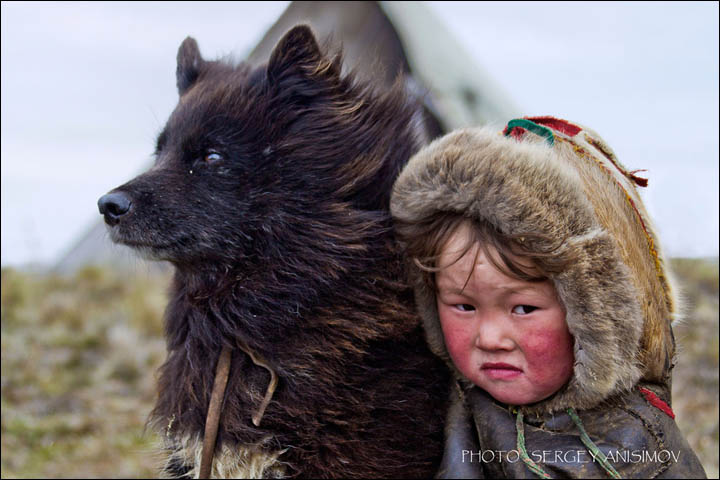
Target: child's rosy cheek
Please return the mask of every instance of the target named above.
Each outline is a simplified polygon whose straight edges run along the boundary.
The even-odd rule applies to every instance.
[[[446,343],[449,348],[457,348],[463,344],[467,336],[466,332],[461,328],[450,326],[443,326],[443,331]]]
[[[472,347],[471,333],[467,329],[452,323],[448,322],[447,323],[443,323],[442,328],[446,346],[449,352],[453,357],[462,355]]]
[[[549,333],[546,331],[536,331],[527,333],[523,350],[527,360],[539,365],[548,364],[558,357],[558,353],[565,350],[565,336],[554,333]]]
[[[572,346],[572,338],[568,332],[564,331],[549,332],[546,330],[533,332],[526,336],[526,340],[522,347],[526,361],[536,377],[536,381],[540,383],[561,381],[565,381],[571,374],[574,361]]]

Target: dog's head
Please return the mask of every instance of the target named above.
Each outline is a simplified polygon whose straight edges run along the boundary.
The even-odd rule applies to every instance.
[[[104,196],[97,202],[114,241],[134,247],[152,258],[169,260],[179,265],[201,262],[226,264],[255,257],[260,262],[295,230],[306,232],[334,215],[338,209],[386,210],[392,183],[402,165],[418,146],[411,126],[416,112],[399,87],[379,96],[341,74],[341,55],[329,56],[322,51],[309,27],[303,25],[292,28],[278,43],[266,65],[252,69],[247,65],[203,60],[195,40],[188,37],[179,48],[177,60],[177,87],[181,98],[157,140],[154,167]]]

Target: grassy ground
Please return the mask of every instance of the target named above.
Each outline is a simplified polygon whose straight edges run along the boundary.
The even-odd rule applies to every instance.
[[[678,425],[701,460],[710,478],[718,478],[718,407],[719,403],[718,392],[719,387],[718,374],[719,354],[718,331],[718,262],[692,259],[673,259],[673,268],[679,281],[685,306],[685,317],[674,329],[678,350],[678,362],[673,373],[673,407]]]
[[[161,317],[165,302],[164,280],[141,275],[130,278],[119,277],[109,271],[89,267],[72,278],[28,275],[9,270],[2,271],[2,477],[42,478],[47,477],[83,478],[92,477],[156,477],[157,458],[150,452],[156,439],[151,433],[143,434],[144,422],[154,401],[154,373],[164,358]]]
[[[1,477],[9,478],[155,477],[160,460],[152,451],[158,439],[151,431],[144,432],[144,422],[154,402],[155,371],[165,356],[161,319],[168,276],[144,272],[129,276],[98,268],[88,268],[71,277],[22,273],[8,269],[2,270],[2,402]],[[679,424],[711,477],[718,477],[718,261],[675,260],[674,265],[685,291],[688,308],[685,322],[676,327],[676,337],[682,350],[674,378],[674,408]]]

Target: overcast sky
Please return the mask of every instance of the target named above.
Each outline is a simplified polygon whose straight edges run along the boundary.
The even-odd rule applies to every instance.
[[[186,35],[195,36],[206,59],[234,53],[242,58],[283,11],[288,2],[56,3],[2,2],[2,64],[1,179],[2,265],[18,265],[30,262],[52,263],[98,220],[97,197],[139,173],[150,161],[154,139],[177,101],[174,73],[177,48]],[[673,256],[718,256],[718,3],[568,3],[516,3],[428,2],[428,6],[445,22],[478,66],[486,71],[526,115],[550,114],[587,125],[603,136],[628,168],[647,168],[650,185],[642,192],[667,253]]]

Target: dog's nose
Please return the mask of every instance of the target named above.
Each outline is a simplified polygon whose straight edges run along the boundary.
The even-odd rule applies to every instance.
[[[105,222],[110,225],[114,225],[117,224],[122,216],[128,213],[131,207],[132,203],[129,197],[125,194],[121,192],[114,192],[102,196],[98,201],[98,205],[100,214],[104,215]]]

